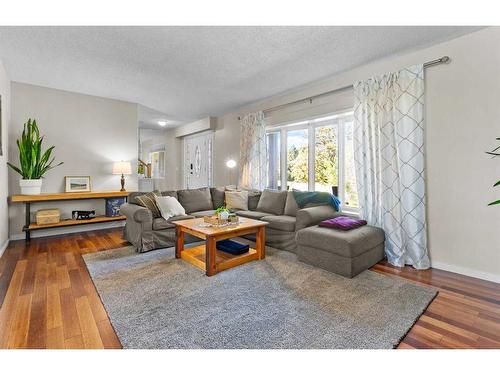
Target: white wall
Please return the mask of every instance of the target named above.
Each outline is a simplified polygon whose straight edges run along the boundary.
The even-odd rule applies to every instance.
[[[177,128],[160,130],[148,129],[139,129],[142,147],[142,158],[145,162],[149,162],[149,153],[151,149],[160,145],[164,147],[166,159],[165,164],[165,179],[154,179],[154,188],[161,191],[168,190],[176,190],[182,188],[182,138],[176,137]]]
[[[176,129],[171,129],[166,132],[165,140],[166,156],[166,167],[165,190],[174,190],[181,189],[183,184],[182,179],[183,167],[182,142],[182,138],[176,137]]]
[[[349,85],[358,80],[449,55],[452,60],[450,64],[435,66],[426,70],[426,136],[429,248],[433,267],[440,268],[500,282],[500,207],[486,207],[487,202],[500,198],[500,189],[493,189],[492,184],[500,178],[500,162],[490,158],[483,152],[495,146],[495,137],[500,137],[500,28],[492,27],[440,44],[418,51],[377,61],[279,96],[247,106],[235,112],[218,117],[215,138],[215,151],[214,180],[216,185],[227,184],[227,173],[223,160],[239,155],[239,123],[237,117],[243,114],[276,106]],[[318,103],[301,105],[306,110]]]
[[[9,134],[9,160],[17,164],[18,158],[15,141],[21,134],[24,122],[29,118],[35,118],[43,135],[45,147],[55,145],[54,155],[57,161],[63,161],[64,164],[48,172],[43,181],[43,192],[63,192],[65,188],[64,183],[64,176],[78,175],[91,176],[92,191],[108,191],[120,189],[120,176],[111,175],[113,162],[122,160],[131,161],[134,174],[126,177],[126,189],[134,192],[137,188],[138,122],[136,104],[13,82],[11,86],[12,103],[11,122]],[[32,211],[49,206],[60,208],[62,216],[66,218],[70,216],[73,209],[96,209],[98,214],[104,214],[104,200],[92,200],[90,201],[72,201],[33,205]],[[20,238],[22,234],[21,230],[24,223],[23,205],[12,203],[9,209],[11,238]],[[9,194],[19,193],[19,176],[10,170],[9,175]],[[76,226],[72,230],[98,229],[109,225]],[[34,232],[34,236],[58,234],[57,230]]]
[[[182,137],[193,134],[213,129],[214,128],[215,118],[211,117],[208,117],[177,127],[174,132],[176,137]]]
[[[0,257],[8,244],[9,231],[8,208],[7,202],[8,194],[8,177],[7,164],[6,164],[8,156],[8,132],[10,121],[10,80],[0,60],[0,93],[2,101],[1,118],[2,129],[1,133],[3,154],[0,158]]]

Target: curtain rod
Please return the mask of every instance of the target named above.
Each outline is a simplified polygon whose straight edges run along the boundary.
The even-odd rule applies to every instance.
[[[311,103],[313,99],[317,99],[317,98],[329,95],[333,93],[341,91],[352,88],[353,86],[352,84],[343,87],[334,89],[326,92],[309,97],[273,107],[266,109],[262,112],[270,112],[307,101]],[[451,59],[449,56],[443,56],[443,57],[433,60],[427,62],[423,64],[423,67],[426,68],[436,65],[449,63]],[[242,119],[238,115],[238,120]]]

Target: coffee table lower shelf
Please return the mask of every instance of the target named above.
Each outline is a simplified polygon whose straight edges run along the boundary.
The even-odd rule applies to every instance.
[[[248,252],[240,255],[233,255],[217,250],[216,253],[216,273],[254,260],[258,260],[258,255],[256,249],[250,248]],[[185,248],[181,253],[181,259],[195,266],[203,271],[206,271],[206,245],[201,245],[191,248]]]

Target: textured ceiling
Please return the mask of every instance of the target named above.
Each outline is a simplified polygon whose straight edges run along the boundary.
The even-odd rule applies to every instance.
[[[459,36],[479,29],[468,27],[331,27],[0,27],[0,56],[12,80],[65,90],[135,102],[159,112],[171,120],[181,122],[224,113],[244,105],[294,88],[389,55],[415,49]],[[154,121],[156,114],[152,114],[148,119]]]

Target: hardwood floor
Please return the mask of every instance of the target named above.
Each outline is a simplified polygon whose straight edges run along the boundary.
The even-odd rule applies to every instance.
[[[122,247],[128,244],[121,239],[121,229],[106,230],[34,239],[27,245],[22,241],[13,241],[0,260],[0,348],[120,348],[121,346],[88,273],[81,255],[87,253]],[[382,261],[371,270],[393,277],[402,278],[423,285],[430,285],[440,290],[438,295],[400,344],[398,348],[500,348],[500,285],[439,270],[417,271],[409,267],[398,269]]]
[[[0,261],[0,348],[122,348],[88,273],[81,255],[87,253],[122,247],[129,243],[123,241],[120,229],[115,229],[33,239],[27,247],[23,241],[12,241]]]

